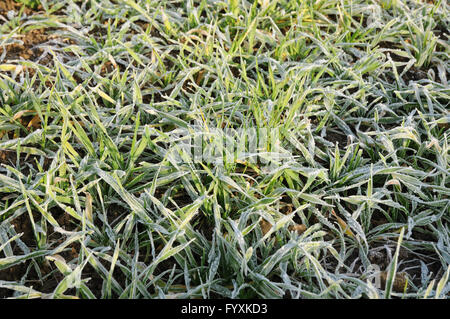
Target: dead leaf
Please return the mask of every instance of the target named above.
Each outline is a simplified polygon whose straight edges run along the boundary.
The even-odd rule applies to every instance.
[[[295,231],[300,235],[305,232],[307,228],[306,225],[302,224],[295,224],[297,225],[290,226],[289,229],[291,231]]]
[[[85,202],[86,210],[85,208],[86,214],[86,216],[88,220],[92,223],[93,223],[93,217],[92,210],[93,212],[92,205],[92,197],[90,193],[86,192],[85,191],[86,200],[85,198]]]
[[[37,111],[33,110],[22,110],[18,112],[13,116],[13,120],[17,120],[21,118],[21,117],[25,115],[25,117],[27,113],[34,113]],[[27,114],[30,115],[32,114]]]
[[[260,225],[263,235],[265,235],[272,227],[272,226],[267,220],[263,219],[260,221]]]
[[[389,179],[391,180],[387,181],[385,185],[387,186],[390,185],[396,185],[401,186],[401,185],[398,179],[392,178],[394,179]]]
[[[73,125],[75,125],[75,122],[79,124],[81,127],[85,127],[85,124],[83,122],[79,121],[75,121],[69,120],[69,123]]]
[[[336,218],[338,223],[344,231],[345,234],[350,236],[354,238],[355,238],[355,236],[353,232],[352,232],[350,228],[345,221],[338,216],[334,211],[332,208],[331,212],[335,218]]]
[[[204,70],[200,70],[196,78],[196,81],[195,81],[197,85],[200,85],[201,80],[204,78],[204,75],[205,71]]]
[[[35,129],[37,129],[41,127],[40,122],[41,124],[41,120],[38,114],[36,114],[30,121],[27,126],[27,129],[30,129],[32,127]]]

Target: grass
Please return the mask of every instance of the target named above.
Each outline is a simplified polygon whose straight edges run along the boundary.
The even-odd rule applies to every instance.
[[[445,1],[365,1],[361,0],[293,1],[257,1],[47,0],[35,15],[16,15],[0,26],[0,47],[6,48],[32,29],[44,29],[53,37],[43,44],[41,60],[0,59],[0,150],[4,158],[0,167],[0,274],[22,269],[17,278],[0,280],[0,288],[12,298],[449,298],[450,241],[449,72],[449,4]],[[199,135],[205,149],[218,152],[223,131],[234,132],[230,139],[244,148],[232,148],[223,162],[196,161],[180,142]],[[256,148],[260,162],[247,151],[251,130],[277,133]],[[374,285],[373,265],[387,277],[384,285]],[[400,273],[406,273],[406,282],[396,289]]]

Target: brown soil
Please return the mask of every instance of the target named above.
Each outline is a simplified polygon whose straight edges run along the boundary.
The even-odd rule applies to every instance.
[[[0,271],[0,280],[20,282],[23,276],[26,275],[25,285],[43,293],[52,293],[59,283],[63,278],[63,276],[56,268],[56,267],[46,260],[37,262],[39,268],[40,276],[38,274],[35,268],[31,263],[31,260],[27,260],[26,262],[13,266],[4,270]],[[7,298],[13,296],[14,291],[12,290],[0,288],[0,298]]]
[[[64,277],[59,271],[53,263],[41,258],[37,258],[36,261],[41,274],[39,275],[32,264],[32,260],[28,260],[20,264],[0,270],[0,280],[7,281],[20,282],[24,276],[27,276],[23,284],[43,293],[52,293]],[[11,223],[14,227],[16,233],[24,233],[20,238],[28,248],[36,247],[36,240],[34,236],[31,221],[27,212],[13,219]],[[101,298],[102,287],[104,280],[89,263],[83,270],[82,275],[82,279],[91,278],[86,284],[88,287],[97,298]],[[68,231],[76,231],[77,226],[72,217],[58,208],[53,208],[51,213],[58,223],[60,227]],[[74,242],[59,254],[67,263],[79,257],[81,247],[78,242]],[[62,243],[64,239],[62,235],[54,231],[50,224],[48,242],[51,242],[53,248]],[[114,271],[114,277],[123,288],[126,278],[118,266]],[[13,296],[14,291],[9,289],[0,288],[0,299]],[[18,255],[22,254],[18,245],[12,243],[14,254]],[[41,221],[42,216],[38,213],[33,212],[33,219],[37,222]],[[109,270],[110,264],[104,260],[99,259],[105,268]],[[70,289],[64,293],[73,295],[76,293],[74,289]],[[113,292],[112,297],[117,298],[116,294]],[[0,258],[5,257],[0,254]]]
[[[340,147],[344,147],[348,144],[348,140],[346,135],[345,134],[341,134],[328,130],[325,139],[327,140],[334,144],[338,143]]]
[[[35,29],[27,32],[19,37],[23,44],[19,43],[14,43],[6,46],[6,60],[27,60],[36,61],[40,57],[43,52],[43,48],[36,48],[37,45],[44,43],[48,41],[49,37],[45,32],[45,29]],[[3,49],[0,47],[0,54],[3,54]]]
[[[2,62],[3,63],[16,60],[25,60],[35,62],[39,61],[40,64],[45,65],[49,65],[51,62],[51,57],[48,55],[40,61],[39,59],[44,52],[44,49],[37,47],[41,44],[48,42],[52,37],[49,33],[50,29],[38,28],[40,29],[24,30],[14,37],[14,40],[20,40],[20,43],[15,43],[7,44],[0,48],[0,55],[4,53],[3,51],[6,50],[6,54]],[[12,0],[0,0],[0,15],[6,17],[8,12],[12,10],[18,15],[23,5]],[[23,11],[28,17],[38,13],[42,13],[42,6],[40,5],[34,10],[28,7],[24,6]],[[32,76],[34,74],[34,70],[29,70]]]
[[[10,281],[19,282],[24,274],[25,274],[27,267],[26,263],[22,263],[3,270],[0,270],[0,281]],[[0,299],[5,298],[11,297],[13,295],[13,291],[8,289],[0,288]]]
[[[32,167],[37,170],[37,164],[40,163],[40,156],[34,155],[30,155],[25,153],[21,153],[17,159],[17,152],[12,150],[0,149],[0,165],[2,164],[11,166],[16,167],[18,161],[20,166],[20,172],[27,176],[30,172]],[[51,162],[50,158],[45,157],[42,164],[42,169],[47,170]]]
[[[9,11],[13,10],[14,11],[19,12],[23,5],[24,8],[23,14],[29,15],[33,13],[33,9],[30,8],[25,6],[21,3],[17,2],[13,0],[1,0],[0,3],[0,15],[6,16],[8,12]],[[43,9],[41,5],[40,4],[37,8],[38,11]]]
[[[57,270],[53,263],[41,258],[37,258],[36,260],[40,273],[40,277],[31,263],[31,259],[17,265],[9,267],[0,271],[0,280],[18,282],[26,275],[25,285],[33,288],[44,293],[51,293],[63,278],[62,274]],[[20,239],[27,247],[31,248],[36,247],[36,240],[34,236],[33,228],[28,213],[24,213],[17,217],[11,222],[17,234],[23,233]],[[51,212],[60,226],[66,230],[74,231],[73,220],[68,214],[61,211]],[[73,259],[78,257],[78,253],[80,248],[78,243],[74,242],[67,249],[59,254],[68,262]],[[55,246],[63,242],[63,238],[53,238],[55,236],[61,237],[60,233],[53,233],[53,226],[49,226],[50,234],[48,239],[52,238],[52,241]],[[0,298],[7,298],[13,296],[14,291],[8,289],[0,288]],[[17,244],[12,243],[12,247],[14,254],[18,255],[23,254]],[[36,223],[40,221],[42,217],[39,213],[33,211],[33,218]]]
[[[20,238],[28,247],[35,246],[35,239],[34,237],[31,223],[27,213],[24,213],[15,219],[12,223],[14,227],[16,233],[24,233]],[[20,264],[1,270],[0,271],[0,280],[9,281],[19,282],[26,273],[30,262],[29,260]],[[5,298],[13,296],[13,290],[5,289],[0,287],[0,298]],[[13,244],[13,250],[15,254],[20,254],[18,247]]]
[[[1,270],[0,271],[0,280],[19,282],[26,274],[26,278],[24,285],[44,293],[52,293],[64,277],[56,268],[53,263],[39,257],[36,261],[41,275],[39,275],[29,260],[17,265]],[[24,233],[20,238],[26,246],[31,248],[36,246],[36,241],[33,234],[33,229],[28,214],[24,213],[13,220],[11,224],[13,225],[16,233]],[[96,274],[92,275],[91,268],[87,267],[83,273],[83,278],[90,277],[94,279],[88,282],[88,287],[99,297],[98,291],[101,291],[102,279]],[[72,217],[61,211],[53,214],[59,225],[66,230],[74,231],[75,229]],[[67,263],[79,256],[80,244],[75,241],[59,254]],[[50,226],[49,237],[55,246],[61,244],[64,240],[59,233],[53,232],[53,228]],[[9,289],[0,288],[0,298],[7,298],[13,296],[14,291]],[[13,244],[13,250],[16,255],[22,254],[18,246]],[[41,216],[37,213],[33,213],[33,217],[36,223],[40,220]],[[76,292],[72,290],[65,293],[71,294]]]
[[[399,272],[401,273],[396,273],[393,284],[392,289],[395,293],[396,292],[400,293],[406,290],[407,290],[407,285],[408,277],[406,273],[404,272]],[[388,272],[381,272],[380,278],[381,280],[381,288],[384,290],[386,286],[388,276]]]

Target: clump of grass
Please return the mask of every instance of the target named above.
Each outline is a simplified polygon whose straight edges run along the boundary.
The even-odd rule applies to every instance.
[[[0,37],[0,46],[7,50],[27,28],[51,28],[52,39],[42,45],[42,57],[35,61],[0,58],[0,133],[0,273],[23,266],[19,281],[0,276],[0,292],[11,298],[392,298],[448,298],[449,237],[449,135],[448,40],[435,28],[448,22],[448,3],[413,1],[236,1],[93,1],[48,1],[44,4],[45,14],[20,19]],[[200,138],[204,148],[217,153],[222,139],[228,138],[237,145],[222,163],[196,160],[182,142]],[[255,148],[263,162],[253,162],[252,143],[242,132],[277,132]],[[388,275],[385,287],[374,285],[373,267]],[[407,284],[399,291],[394,285],[397,272],[407,273]],[[215,131],[235,133],[217,138]]]

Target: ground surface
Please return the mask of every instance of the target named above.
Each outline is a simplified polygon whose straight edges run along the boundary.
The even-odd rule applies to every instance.
[[[0,298],[359,298],[395,297],[449,297],[450,232],[449,79],[449,7],[447,1],[248,1],[48,0],[33,9],[11,0],[0,1]],[[222,150],[217,132],[232,132],[244,149],[228,148],[220,153],[221,163],[204,157],[200,160],[180,144],[179,135],[190,140],[200,132],[204,149]],[[253,130],[258,130],[260,144],[246,139]],[[277,138],[262,139],[263,132],[276,132]]]

